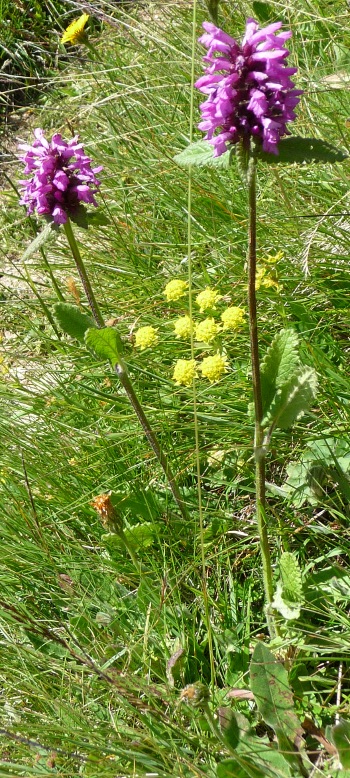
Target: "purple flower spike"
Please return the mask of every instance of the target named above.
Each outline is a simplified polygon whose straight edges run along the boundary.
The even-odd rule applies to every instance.
[[[34,131],[35,138],[33,145],[25,144],[19,144],[19,148],[26,152],[20,158],[25,164],[25,174],[31,174],[30,179],[21,181],[22,193],[20,204],[27,206],[29,215],[36,210],[38,214],[50,215],[56,224],[64,224],[70,216],[74,216],[81,202],[98,206],[94,197],[101,183],[94,175],[102,170],[102,166],[92,168],[90,158],[86,156],[77,136],[68,141],[63,140],[60,134],[53,135],[51,142],[47,141],[41,128]]]
[[[302,90],[295,89],[290,77],[298,69],[285,66],[289,51],[284,46],[287,39],[291,36],[291,32],[277,32],[283,24],[278,22],[261,29],[254,19],[248,18],[245,33],[241,44],[210,22],[203,23],[204,33],[199,40],[209,51],[203,59],[207,66],[204,75],[198,79],[195,86],[209,97],[200,107],[202,118],[198,128],[206,133],[205,138],[214,146],[214,156],[219,156],[227,150],[227,144],[234,144],[241,140],[247,148],[251,137],[260,140],[263,151],[278,155],[278,144],[281,137],[289,132],[285,124],[296,119],[294,109],[299,102]]]

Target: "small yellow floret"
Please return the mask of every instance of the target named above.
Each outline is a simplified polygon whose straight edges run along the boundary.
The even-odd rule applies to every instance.
[[[266,288],[274,288],[278,291],[280,290],[280,286],[275,278],[269,273],[267,268],[262,266],[257,269],[256,276],[255,286],[256,290],[260,289],[262,286]]]
[[[243,309],[237,306],[233,306],[226,309],[221,315],[221,319],[223,323],[223,329],[226,330],[236,329],[240,327],[244,320],[245,313]]]
[[[213,318],[207,318],[196,325],[195,330],[195,336],[197,340],[206,343],[208,343],[215,339],[221,328],[215,321]]]
[[[189,338],[193,330],[193,324],[189,316],[185,314],[185,316],[178,318],[174,323],[174,330],[177,338]]]
[[[263,260],[264,263],[269,264],[277,264],[284,256],[284,255],[283,251],[280,251],[273,255],[268,254]]]
[[[188,285],[185,281],[178,279],[173,279],[166,285],[164,290],[164,294],[168,302],[169,301],[175,301],[179,299],[185,295]]]
[[[84,28],[89,18],[89,14],[83,13],[80,17],[72,22],[66,29],[61,39],[61,43],[64,44],[68,42],[74,44],[80,43],[84,42],[85,38],[85,32]]]
[[[157,343],[158,341],[158,336],[157,331],[154,327],[150,326],[145,326],[138,329],[135,333],[135,346],[143,350]]]
[[[190,359],[190,360],[180,359],[174,364],[173,379],[177,385],[190,386],[192,385],[193,379],[197,377],[196,366],[195,360]]]
[[[226,356],[223,356],[218,353],[214,354],[216,355],[205,357],[202,362],[199,366],[199,368],[202,373],[203,377],[206,377],[212,383],[220,379],[221,377],[227,370],[228,361]]]
[[[207,287],[197,295],[196,300],[197,305],[200,307],[200,311],[201,313],[209,309],[215,309],[215,305],[217,301],[221,299],[221,295],[218,294],[216,290],[209,288],[211,287]]]

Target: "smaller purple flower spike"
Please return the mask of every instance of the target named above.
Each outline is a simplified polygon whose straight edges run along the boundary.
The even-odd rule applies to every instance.
[[[198,79],[195,85],[201,92],[208,95],[208,99],[200,106],[202,120],[197,127],[206,133],[205,137],[214,148],[214,156],[219,156],[227,150],[227,144],[234,144],[241,140],[247,148],[252,137],[261,142],[263,151],[278,155],[278,144],[281,137],[289,132],[285,124],[296,119],[294,109],[299,102],[302,90],[295,89],[290,77],[297,72],[297,68],[287,67],[285,61],[289,54],[289,50],[283,46],[292,33],[288,31],[275,34],[283,25],[280,21],[261,29],[254,19],[248,18],[246,25],[246,30],[241,44],[210,22],[203,23],[204,33],[199,40],[208,50],[207,55],[203,57],[203,61],[208,64],[204,75]]]
[[[45,138],[43,130],[37,128],[34,132],[35,138],[33,145],[25,144],[19,144],[19,148],[26,152],[20,158],[25,164],[25,174],[32,174],[29,179],[21,181],[22,193],[20,204],[28,206],[28,216],[36,210],[38,214],[51,216],[55,224],[65,224],[70,216],[74,216],[81,202],[98,206],[95,198],[100,182],[95,175],[102,170],[102,166],[92,168],[90,158],[86,156],[77,136],[68,141],[63,140],[60,134],[54,134],[50,142]]]

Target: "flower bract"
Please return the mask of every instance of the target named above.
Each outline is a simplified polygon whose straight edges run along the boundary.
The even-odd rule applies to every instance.
[[[70,23],[64,32],[60,42],[65,45],[67,42],[74,44],[83,43],[86,37],[85,28],[87,22],[89,18],[89,14],[83,13],[79,18]]]
[[[185,281],[178,279],[172,279],[165,287],[164,292],[165,298],[166,296],[167,301],[176,301],[185,295],[188,285]]]
[[[195,336],[197,340],[206,343],[208,343],[215,339],[221,329],[219,325],[215,322],[214,318],[208,318],[196,324],[195,331]]]
[[[135,333],[135,346],[143,350],[151,346],[156,344],[158,341],[158,335],[157,331],[154,327],[150,326],[145,326],[138,329]]]
[[[185,315],[186,316],[180,317],[174,322],[174,329],[177,339],[184,338],[189,338],[193,330],[193,324],[189,316]]]
[[[228,361],[226,357],[218,353],[214,354],[216,355],[205,357],[202,362],[199,366],[199,370],[201,371],[203,377],[206,377],[212,383],[213,383],[220,379],[225,372],[227,372]]]
[[[221,297],[216,290],[209,288],[211,287],[206,287],[203,291],[198,294],[196,298],[196,302],[200,309],[201,313],[209,309],[215,309],[215,305],[217,301],[221,299]]]
[[[50,142],[46,139],[42,129],[36,129],[34,133],[35,139],[32,145],[26,144],[19,144],[19,148],[25,151],[24,155],[19,158],[25,163],[25,174],[30,174],[30,178],[20,182],[22,189],[22,195],[20,203],[27,206],[29,215],[36,210],[38,214],[51,216],[56,225],[66,223],[69,216],[73,216],[81,203],[96,205],[95,195],[101,182],[95,176],[102,170],[102,166],[91,167],[91,159],[86,155],[78,137],[65,141],[60,134],[54,134]]]
[[[193,381],[197,376],[196,365],[195,360],[191,359],[188,360],[184,359],[178,359],[174,366],[173,375],[173,379],[177,385],[190,386],[192,385]]]
[[[220,317],[223,323],[223,330],[233,330],[238,329],[244,320],[244,310],[237,306],[233,306],[224,310]]]
[[[281,137],[288,133],[287,124],[295,119],[294,109],[299,102],[302,90],[295,89],[291,76],[296,73],[297,68],[287,67],[286,62],[289,52],[284,43],[291,37],[291,31],[279,32],[283,22],[277,22],[260,29],[255,19],[249,18],[246,24],[245,35],[240,43],[210,22],[203,23],[205,32],[199,40],[209,51],[203,59],[207,66],[204,75],[197,80],[195,86],[209,98],[201,105],[202,120],[197,127],[206,133],[205,138],[214,146],[214,156],[219,156],[227,150],[227,144],[235,144],[241,140],[248,149],[251,137],[257,139],[265,152],[278,154],[278,144]]]

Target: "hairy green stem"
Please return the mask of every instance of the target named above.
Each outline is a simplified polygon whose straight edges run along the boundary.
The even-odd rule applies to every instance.
[[[166,455],[162,449],[152,428],[137,397],[130,379],[128,373],[126,366],[123,361],[119,357],[119,361],[115,366],[115,370],[140,423],[148,441],[156,456],[167,478],[171,491],[184,519],[188,520],[188,517],[185,505]]]
[[[85,293],[87,298],[94,318],[98,328],[104,327],[104,321],[94,294],[81,256],[78,245],[75,238],[70,220],[68,219],[64,226],[65,231],[68,242],[71,249],[74,260],[84,288]]]
[[[248,297],[250,342],[255,418],[255,432],[254,449],[256,468],[256,514],[262,560],[263,579],[267,609],[269,631],[275,633],[272,614],[273,585],[271,561],[266,519],[265,470],[265,450],[263,444],[263,434],[262,421],[263,415],[260,370],[258,335],[256,293],[256,160],[252,153],[249,160],[247,181],[248,187],[248,206],[249,214],[247,259],[248,263]]]

